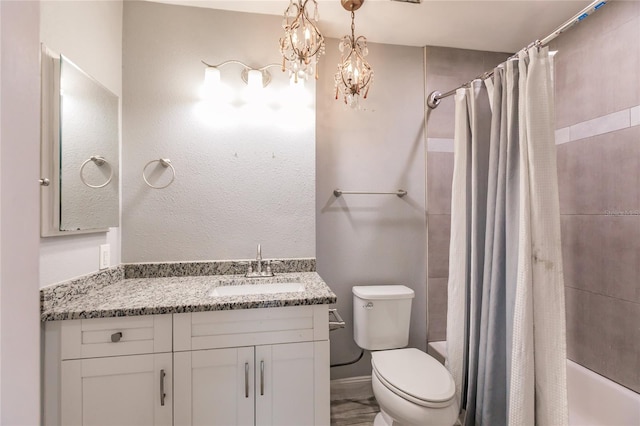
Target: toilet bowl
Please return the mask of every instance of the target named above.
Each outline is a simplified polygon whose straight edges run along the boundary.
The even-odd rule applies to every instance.
[[[353,286],[354,330],[354,339],[361,348],[372,351],[372,385],[375,397],[381,409],[374,422],[374,426],[452,426],[458,417],[459,407],[455,395],[455,385],[452,377],[445,367],[429,355],[415,348],[405,348],[408,344],[411,302],[414,296],[413,290],[405,286],[397,285],[384,285],[380,286]]]
[[[459,408],[455,396],[455,386],[451,376],[444,366],[429,355],[417,349],[403,349],[372,352],[372,385],[375,397],[381,409],[381,413],[375,419],[374,426],[452,426],[457,419]]]

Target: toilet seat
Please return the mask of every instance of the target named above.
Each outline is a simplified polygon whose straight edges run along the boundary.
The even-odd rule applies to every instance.
[[[372,352],[372,360],[373,372],[383,385],[397,395],[413,403],[424,407],[441,408],[451,405],[455,396],[455,382],[446,368],[431,356],[415,348],[402,349]]]

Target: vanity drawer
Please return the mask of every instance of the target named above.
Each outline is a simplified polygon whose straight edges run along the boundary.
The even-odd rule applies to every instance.
[[[131,317],[105,318],[61,321],[61,360],[127,355],[167,352],[172,352],[172,315],[144,315]]]
[[[174,314],[174,351],[182,351],[212,349],[282,343],[328,340],[328,305],[314,305],[310,306],[300,306],[201,312]]]

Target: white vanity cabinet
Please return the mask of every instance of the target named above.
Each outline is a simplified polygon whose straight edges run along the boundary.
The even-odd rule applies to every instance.
[[[144,425],[197,425],[324,426],[330,424],[329,401],[329,372],[328,305],[313,305],[110,318],[45,322],[44,424],[48,426],[95,425],[105,426]]]
[[[178,314],[174,314],[174,424],[179,426],[198,425],[225,425],[294,426],[329,425],[329,353],[327,305]]]
[[[111,426],[136,425],[145,426],[154,425],[171,426],[173,418],[172,378],[173,374],[171,314],[131,317],[58,321],[45,323],[45,382],[44,425],[90,425]]]

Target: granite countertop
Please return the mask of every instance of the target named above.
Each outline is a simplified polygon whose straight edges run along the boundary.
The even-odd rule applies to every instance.
[[[71,297],[56,297],[46,296],[42,305],[41,320],[46,321],[177,313],[242,309],[324,304],[336,303],[337,297],[316,272],[294,272],[277,274],[274,278],[246,278],[241,275],[221,275],[158,277],[121,279],[107,285],[96,286]],[[274,282],[301,282],[306,290],[299,292],[229,296],[208,296],[209,292],[215,287],[222,285],[253,284]]]

